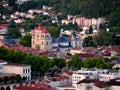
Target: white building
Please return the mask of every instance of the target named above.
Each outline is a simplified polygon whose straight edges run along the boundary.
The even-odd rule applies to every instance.
[[[71,78],[67,77],[69,76],[64,75],[60,75],[60,76],[55,77],[51,79],[50,79],[46,77],[44,79],[44,83],[48,84],[53,88],[57,88],[58,86],[62,86],[71,85]]]
[[[97,78],[97,71],[90,70],[83,68],[82,69],[74,72],[72,76],[72,85],[75,86],[75,84],[84,79],[89,78],[93,78],[93,79]]]
[[[84,48],[72,48],[67,52],[73,55],[77,54],[82,53],[83,49]]]
[[[109,73],[105,73],[99,74],[99,80],[101,81],[105,81],[106,82],[111,80],[112,79],[119,79],[120,77],[120,72],[107,72]]]
[[[85,79],[96,79],[103,82],[109,82],[111,80],[115,79],[119,79],[120,77],[120,71],[111,70],[105,69],[102,70],[98,69],[90,69],[92,70],[83,68],[82,69],[74,72],[72,76],[72,85],[75,86],[76,84],[77,83]]]
[[[112,80],[114,81],[105,82],[93,79],[85,79],[77,83],[75,87],[76,89],[74,90],[120,90],[120,82],[118,81]]]
[[[31,80],[31,66],[30,65],[20,64],[5,64],[7,65],[3,65],[3,69],[2,67],[3,73],[11,73],[18,74],[22,77],[26,77],[27,80]]]
[[[7,64],[7,62],[3,60],[0,60],[0,73],[2,73],[2,69],[3,65]]]
[[[0,24],[0,39],[5,39],[6,34],[8,30],[8,26],[10,25],[6,24]]]

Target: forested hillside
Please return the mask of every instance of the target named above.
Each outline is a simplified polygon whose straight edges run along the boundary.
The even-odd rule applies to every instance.
[[[120,0],[47,0],[49,1],[49,5],[54,7],[54,8],[57,12],[61,12],[65,14],[79,15],[89,17],[87,18],[97,17],[95,18],[100,17],[104,17],[104,16],[108,18],[108,19],[113,22],[109,24],[113,26],[120,26],[120,21],[119,23],[120,17]]]

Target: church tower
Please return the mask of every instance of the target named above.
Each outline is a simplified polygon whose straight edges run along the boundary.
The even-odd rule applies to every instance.
[[[48,31],[48,30],[40,25],[37,26],[39,27],[35,27],[33,31],[32,29],[32,37],[31,44],[32,48],[35,48],[39,50],[43,51],[43,52],[52,50],[52,39],[49,32]]]

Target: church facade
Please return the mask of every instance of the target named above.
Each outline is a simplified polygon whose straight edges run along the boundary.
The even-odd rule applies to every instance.
[[[44,52],[53,50],[53,51],[57,50],[64,51],[68,49],[74,47],[72,48],[78,47],[76,48],[81,47],[82,47],[83,40],[82,39],[77,37],[73,35],[69,37],[65,37],[60,34],[61,35],[57,38],[55,38],[51,37],[51,36],[47,29],[43,27],[40,25],[37,26],[39,27],[35,27],[33,31],[32,29],[32,37],[31,44],[32,48],[35,48],[39,50]]]

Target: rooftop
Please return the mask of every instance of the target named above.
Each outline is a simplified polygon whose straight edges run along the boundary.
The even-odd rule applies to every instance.
[[[39,24],[37,28],[36,26],[32,32],[33,33],[36,31],[41,31],[41,33],[45,33],[43,34],[49,33],[47,29],[41,26],[41,24]]]
[[[20,67],[29,66],[31,65],[23,64],[10,63],[11,64],[6,64],[3,66],[13,66]]]
[[[9,24],[0,24],[0,29],[2,29],[9,26]]]
[[[42,83],[34,83],[36,84],[30,83],[32,84],[23,85],[16,87],[15,86],[15,90],[56,90],[51,88],[50,87],[50,86],[46,84]]]
[[[105,88],[103,87],[115,85],[116,86],[120,86],[120,82],[119,82],[115,80],[111,80],[107,82],[100,81],[95,79],[85,79],[83,80],[78,82],[77,84],[86,83],[94,83],[95,86],[101,88]]]

